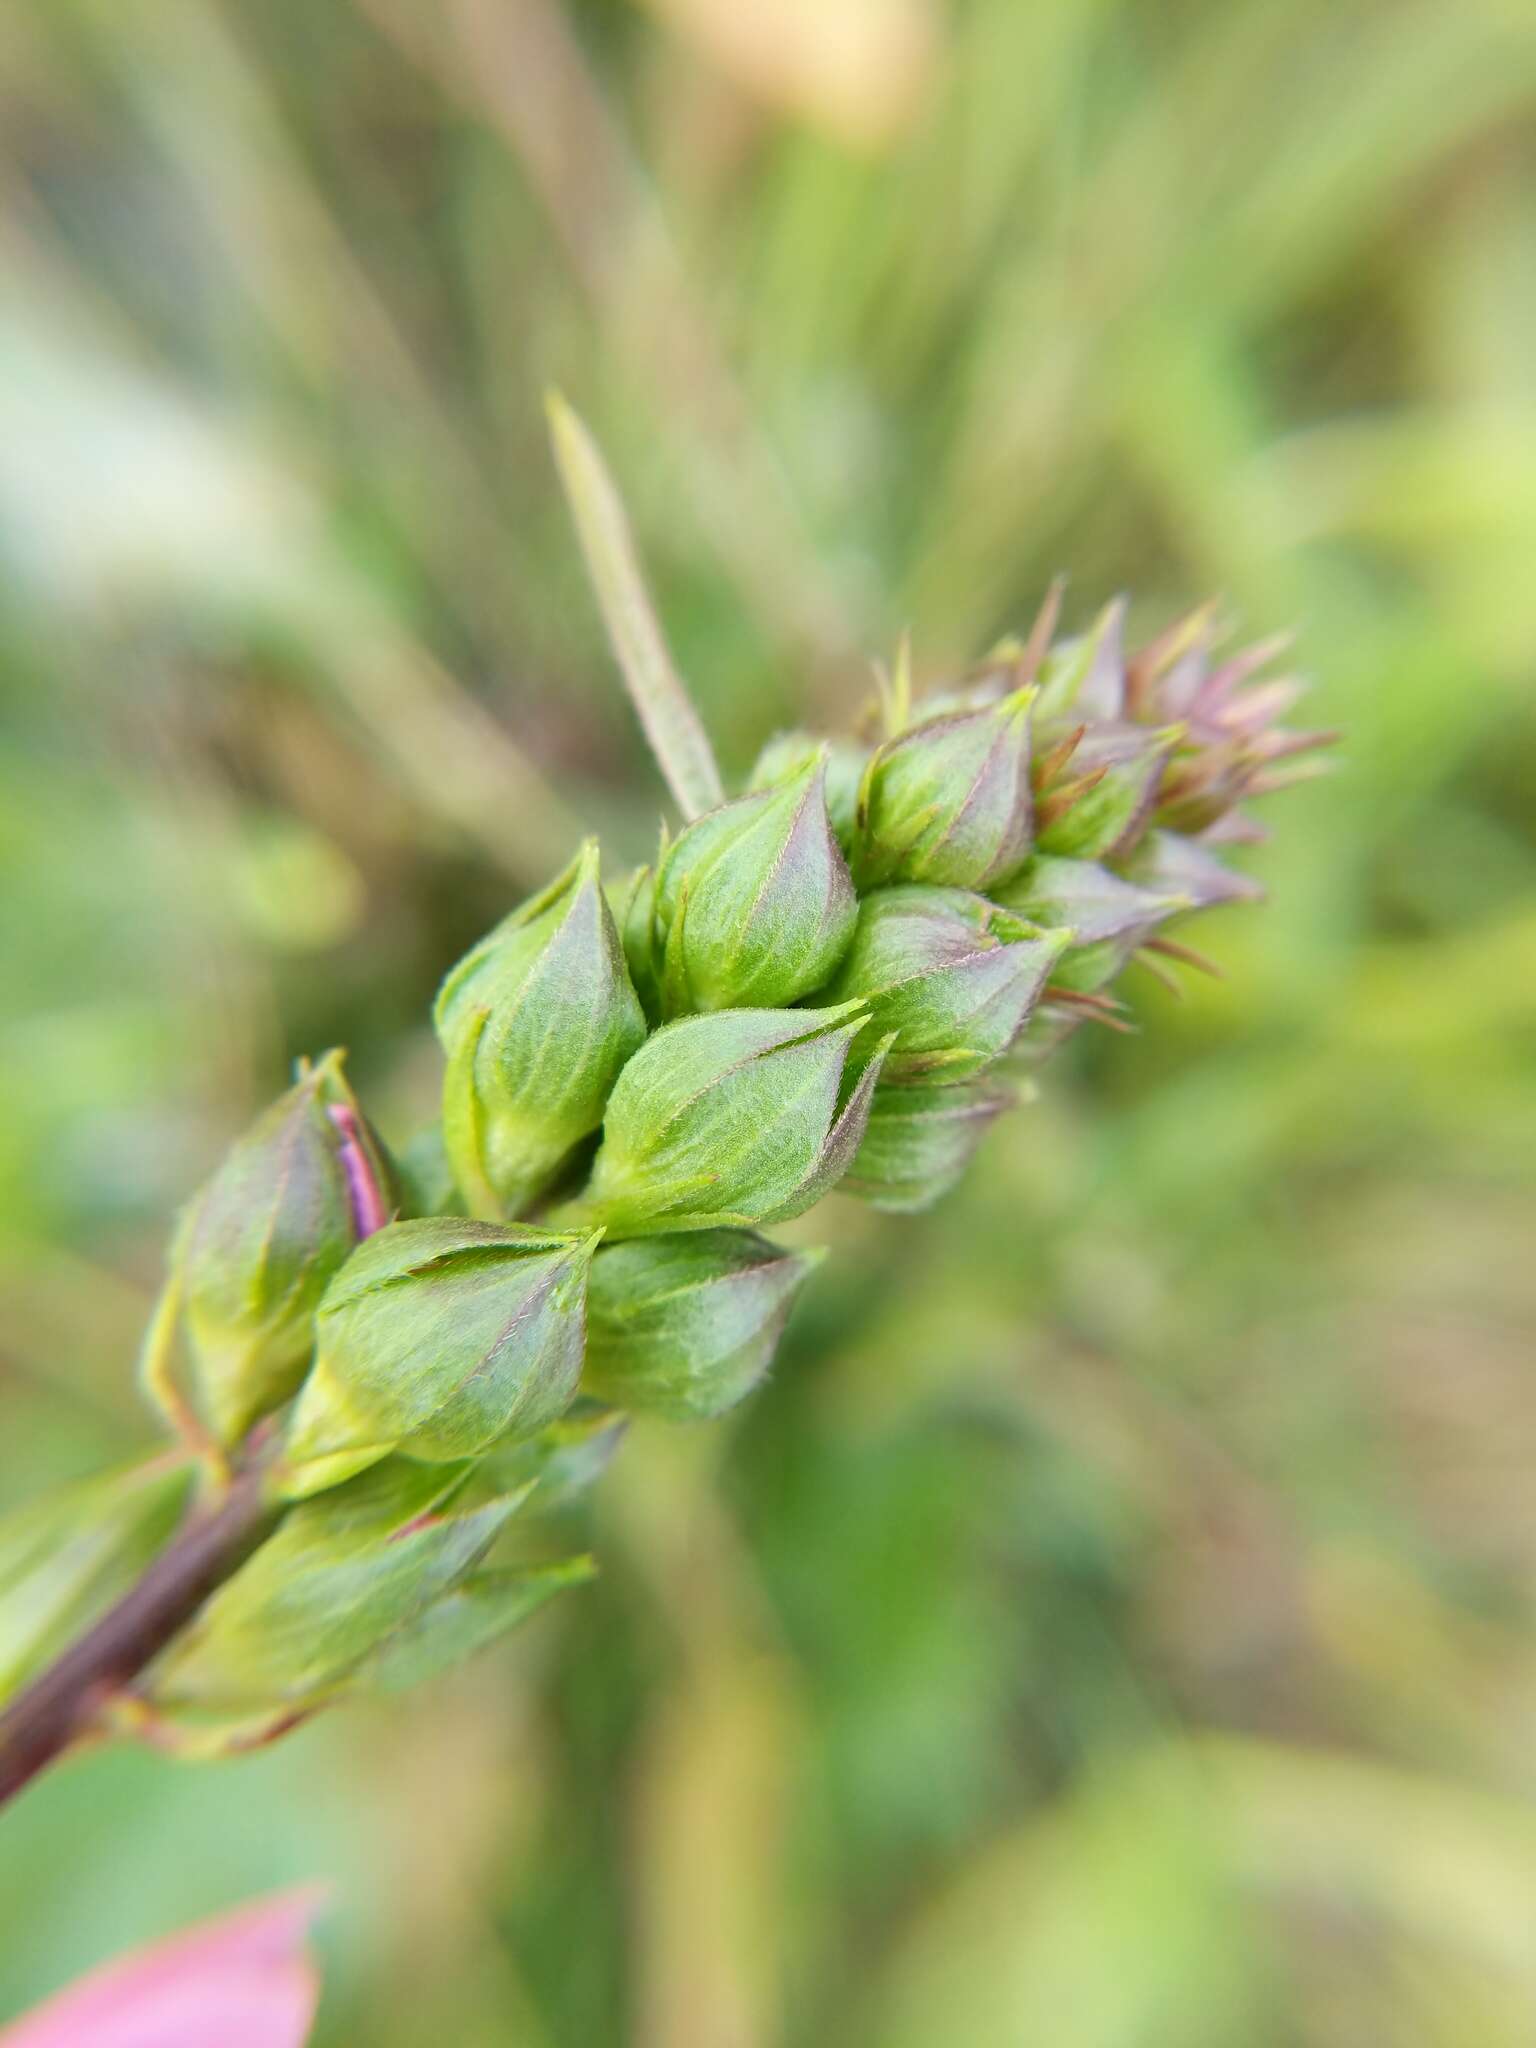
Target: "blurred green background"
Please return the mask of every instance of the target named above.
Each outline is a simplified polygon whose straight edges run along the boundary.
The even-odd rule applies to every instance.
[[[248,1762],[199,1771],[126,1751],[85,1758],[35,1788],[0,1830],[0,2012],[123,1945],[295,1876],[335,1878],[321,2044],[633,2048],[1497,2048],[1536,2039],[1536,720],[1536,16],[1517,0],[331,0],[27,0],[0,15],[0,1228],[0,1496],[6,1505],[149,1440],[130,1371],[172,1209],[299,1053],[342,1041],[379,1120],[398,1139],[429,1114],[438,1073],[423,1008],[443,967],[596,821],[618,860],[646,851],[662,801],[605,653],[545,446],[540,394],[557,381],[593,421],[630,499],[668,631],[732,769],[788,720],[846,718],[904,626],[933,675],[1025,620],[1060,567],[1074,624],[1125,585],[1147,630],[1214,589],[1251,635],[1296,621],[1314,721],[1345,729],[1335,774],[1273,803],[1267,905],[1206,921],[1228,979],[1178,1006],[1145,980],[1137,1038],[1075,1042],[946,1208],[908,1222],[829,1202],[809,1233],[833,1245],[769,1388],[721,1428],[636,1431],[588,1511],[602,1580],[430,1695],[337,1717]]]

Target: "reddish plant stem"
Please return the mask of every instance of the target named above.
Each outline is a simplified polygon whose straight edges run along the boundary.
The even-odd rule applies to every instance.
[[[276,1514],[265,1496],[265,1474],[259,1466],[241,1472],[212,1510],[196,1511],[133,1587],[15,1699],[0,1717],[0,1805],[14,1797],[43,1769],[91,1729],[106,1702],[138,1675],[194,1615],[203,1602],[252,1550]]]

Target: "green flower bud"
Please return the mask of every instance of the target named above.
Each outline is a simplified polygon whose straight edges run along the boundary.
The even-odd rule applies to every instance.
[[[768,1222],[803,1213],[841,1177],[862,1135],[878,1054],[851,1090],[845,1083],[848,1048],[867,1020],[863,1005],[852,1003],[820,1011],[738,1010],[685,1019],[655,1032],[624,1070],[611,1096],[602,1139],[586,1194],[556,1214],[559,1222],[603,1226],[612,1238]]]
[[[471,1467],[427,1466],[394,1458],[333,1491],[297,1507],[210,1600],[152,1670],[144,1693],[147,1706],[160,1722],[203,1733],[212,1753],[235,1735],[248,1742],[276,1732],[341,1694],[370,1657],[475,1569],[519,1502],[513,1495],[458,1514],[445,1511],[469,1479]]]
[[[748,790],[763,790],[807,769],[819,759],[825,759],[825,803],[832,831],[844,853],[848,854],[855,840],[859,788],[870,757],[870,749],[845,738],[820,739],[799,730],[778,735],[763,749],[748,778]]]
[[[394,1155],[401,1198],[401,1216],[408,1217],[465,1214],[461,1192],[448,1159],[440,1121],[419,1129]]]
[[[326,1287],[357,1242],[381,1226],[397,1206],[391,1166],[342,1077],[340,1053],[331,1053],[309,1070],[245,1133],[185,1212],[173,1248],[170,1274],[145,1345],[142,1369],[146,1388],[175,1421],[186,1425],[188,1407],[221,1444],[234,1444],[260,1418],[293,1396],[313,1348],[313,1314]]]
[[[1042,795],[1039,807],[1037,841],[1040,852],[1084,860],[1106,860],[1122,854],[1135,844],[1152,812],[1161,778],[1180,734],[1177,727],[1151,733],[1131,725],[1091,725],[1070,752],[1069,779],[1060,787]]]
[[[653,868],[642,865],[609,890],[609,905],[620,939],[631,980],[649,1024],[661,1022],[661,965],[657,937],[655,906],[656,883]]]
[[[1016,1038],[1071,936],[1068,932],[1042,932],[968,891],[908,885],[874,891],[864,899],[852,946],[826,997],[831,1002],[858,1000],[867,1005],[875,1032],[893,1037],[884,1075],[887,1082],[966,1079],[1004,1053]]]
[[[889,739],[872,758],[861,789],[854,871],[861,889],[895,880],[983,889],[1019,868],[1031,849],[1033,823],[1030,770],[1031,689],[1025,688],[982,708],[931,719]]]
[[[1041,855],[999,890],[996,898],[1003,907],[1041,927],[1071,930],[1073,944],[1052,971],[1053,985],[1074,991],[1095,992],[1119,974],[1148,933],[1188,904],[1188,898],[1141,888],[1098,864]]]
[[[846,948],[858,910],[852,883],[826,814],[824,761],[820,757],[779,784],[734,800],[697,819],[668,847],[659,867],[656,892],[657,925],[666,933],[662,987],[663,1008],[668,1015],[741,1007],[785,1007],[826,983]]]
[[[1018,1103],[1017,1092],[985,1082],[950,1086],[883,1086],[876,1090],[864,1140],[842,1187],[884,1211],[905,1212],[927,1209],[958,1182],[995,1118]]]
[[[316,1360],[293,1413],[286,1444],[289,1495],[296,1498],[329,1487],[396,1449],[422,1461],[443,1462],[476,1456],[508,1433],[532,1434],[562,1413],[574,1395],[582,1362],[586,1277],[596,1240],[451,1218],[427,1218],[391,1226],[360,1247],[329,1287],[318,1311]]]
[[[550,887],[515,911],[451,970],[438,995],[434,1019],[447,1059],[443,1098],[443,1139],[472,1213],[491,1219],[516,1213],[552,1184],[575,1146],[600,1125],[608,1092],[622,1067],[645,1037],[645,1022],[599,882],[597,843],[588,840],[571,865]]]
[[[0,1703],[9,1698],[71,1643],[134,1583],[174,1531],[187,1505],[193,1473],[188,1462],[161,1457],[58,1489],[0,1519]]]
[[[605,1247],[594,1261],[589,1290],[589,1336],[584,1388],[614,1406],[679,1419],[705,1419],[720,1414],[750,1392],[767,1371],[795,1295],[823,1254],[784,1251],[749,1230],[712,1230],[661,1240],[638,1240]]]

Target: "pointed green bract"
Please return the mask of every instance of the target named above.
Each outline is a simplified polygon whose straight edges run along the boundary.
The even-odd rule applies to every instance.
[[[653,754],[684,816],[690,818],[720,803],[724,793],[709,739],[672,661],[645,586],[631,529],[621,498],[590,431],[561,395],[552,392],[546,401],[557,462],[612,647]]]
[[[1156,830],[1149,833],[1127,868],[1140,887],[1180,897],[1185,907],[1198,910],[1235,902],[1260,900],[1264,893],[1260,883],[1225,866],[1205,844],[1170,831]]]
[[[583,1355],[585,1280],[597,1239],[447,1218],[400,1223],[368,1240],[339,1273],[318,1310],[316,1362],[296,1405],[285,1442],[288,1493],[295,1498],[333,1484],[396,1450],[426,1461],[447,1461],[479,1455],[510,1433],[532,1434],[561,1414],[574,1395]]]
[[[1186,897],[1147,889],[1126,880],[1101,864],[1042,855],[996,892],[998,904],[1043,928],[1068,930],[1072,935],[1070,947],[1052,969],[1052,982],[1059,988],[1090,992],[1101,989],[1119,973],[1148,934],[1189,904]]]
[[[883,1078],[888,1082],[967,1079],[1003,1054],[1013,1042],[1071,937],[1063,932],[1041,932],[969,891],[901,884],[872,892],[862,903],[858,927],[844,964],[826,994],[829,1001],[862,1000],[868,1007],[874,1032],[893,1036]]]
[[[514,1495],[455,1513],[449,1508],[470,1477],[470,1466],[436,1467],[395,1459],[294,1510],[212,1598],[151,1674],[145,1697],[157,1715],[208,1722],[277,1720],[312,1710],[346,1685],[361,1664],[478,1565],[518,1504]]]
[[[826,983],[846,949],[858,911],[853,886],[826,813],[824,760],[819,757],[778,783],[728,803],[689,826],[668,848],[658,870],[654,915],[665,942],[661,1005],[666,1015],[740,1007],[786,1007]]]
[[[713,1230],[607,1246],[595,1259],[590,1283],[588,1352],[583,1384],[590,1393],[619,1407],[681,1419],[704,1419],[721,1413],[748,1394],[767,1372],[793,1300],[822,1254],[786,1251],[746,1230]]]
[[[446,1151],[472,1214],[491,1219],[517,1214],[549,1186],[576,1145],[599,1126],[609,1090],[625,1062],[644,1040],[645,1020],[600,883],[597,844],[589,840],[566,872],[479,943],[447,976],[437,998],[434,1018],[447,1061],[443,1094],[443,1131]]]
[[[175,1239],[167,1283],[145,1346],[142,1373],[147,1390],[180,1426],[188,1412],[221,1444],[235,1445],[256,1421],[292,1397],[313,1349],[313,1316],[328,1283],[356,1244],[399,1206],[392,1167],[345,1082],[340,1053],[332,1053],[302,1074],[296,1085],[259,1117],[188,1206]]]
[[[482,1472],[501,1492],[527,1488],[536,1508],[550,1508],[564,1504],[587,1490],[606,1470],[628,1430],[628,1419],[599,1402],[580,1395],[567,1413],[535,1434],[494,1447],[482,1465]]]
[[[1032,689],[1023,689],[980,709],[931,719],[889,739],[871,759],[860,792],[853,867],[860,889],[887,882],[903,881],[981,889],[1015,871],[1030,853],[1033,831],[1030,761]]]
[[[1089,632],[1060,642],[1041,665],[1037,716],[1041,725],[1060,721],[1069,725],[1079,720],[1120,721],[1126,712],[1126,678],[1124,636],[1126,601],[1118,597],[1105,607]]]
[[[478,1570],[437,1596],[385,1640],[356,1670],[352,1681],[360,1691],[394,1693],[433,1680],[512,1631],[561,1592],[589,1582],[596,1574],[592,1559],[580,1556],[530,1570]]]
[[[867,1021],[864,1005],[849,1003],[823,1011],[735,1010],[681,1020],[654,1033],[625,1069],[613,1091],[588,1190],[556,1217],[564,1223],[602,1226],[612,1238],[760,1222],[800,1213],[823,1192],[829,1159],[839,1165],[866,1105],[843,1087],[848,1049]]]
[[[760,1225],[788,1221],[806,1212],[841,1184],[862,1140],[873,1098],[891,1048],[890,1033],[876,1039],[867,1054],[861,1041],[855,1041],[854,1055],[845,1066],[836,1117],[818,1154],[787,1196],[755,1219]]]

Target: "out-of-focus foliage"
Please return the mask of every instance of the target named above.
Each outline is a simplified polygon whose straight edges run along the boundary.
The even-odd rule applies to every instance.
[[[557,380],[591,417],[625,485],[673,647],[735,776],[778,726],[840,719],[907,625],[926,676],[1025,623],[1058,567],[1079,625],[1122,583],[1148,593],[1138,630],[1217,589],[1251,632],[1298,621],[1318,718],[1347,731],[1338,773],[1294,798],[1255,865],[1274,901],[1213,921],[1227,981],[1178,1007],[1148,981],[1138,1039],[1080,1038],[946,1206],[903,1220],[834,1200],[813,1227],[839,1249],[808,1285],[774,1380],[726,1426],[641,1425],[572,1525],[603,1576],[409,1714],[365,1708],[215,1775],[124,1752],[79,1760],[8,1817],[0,1866],[0,2009],[13,2010],[118,1948],[297,1874],[340,1883],[321,2042],[883,2048],[1192,2048],[1504,2048],[1536,2031],[1535,1705],[1536,739],[1536,28],[1524,0],[1194,0],[1152,9],[1121,0],[653,0],[266,0],[26,0],[0,17],[0,875],[3,1501],[136,1453],[150,1436],[131,1378],[170,1214],[299,1053],[349,1043],[354,1079],[397,1142],[429,1114],[437,1063],[421,1019],[439,974],[598,819],[616,863],[649,854],[660,799],[612,677],[546,448],[541,390]]]

